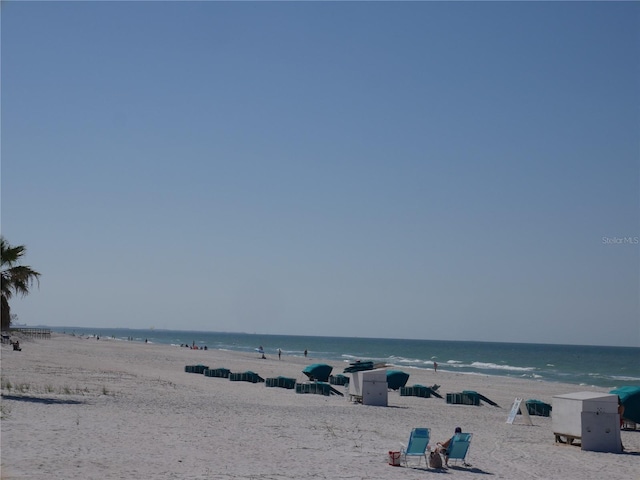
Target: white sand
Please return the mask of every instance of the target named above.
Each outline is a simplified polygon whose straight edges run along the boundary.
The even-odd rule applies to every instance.
[[[550,418],[532,416],[534,426],[525,426],[519,416],[513,426],[505,423],[514,397],[535,398],[552,404],[552,395],[595,389],[573,385],[406,369],[411,375],[407,384],[440,385],[439,393],[474,390],[497,402],[502,407],[448,405],[444,400],[400,396],[398,392],[389,392],[389,408],[351,404],[346,397],[298,394],[291,390],[183,372],[185,365],[203,364],[236,372],[251,370],[266,378],[282,375],[306,381],[301,369],[312,362],[332,363],[334,374],[341,373],[346,365],[315,358],[290,357],[261,359],[257,355],[213,350],[196,351],[185,348],[109,340],[84,339],[54,334],[54,338],[22,341],[23,352],[13,352],[9,345],[2,345],[2,400],[1,447],[2,479],[319,479],[417,479],[430,478],[489,479],[640,479],[640,431],[622,431],[622,439],[628,453],[616,454],[581,451],[580,447],[555,444]],[[437,469],[389,467],[387,452],[407,442],[410,429],[420,426],[431,428],[432,443],[448,439],[456,425],[474,434],[468,459],[472,466]]]

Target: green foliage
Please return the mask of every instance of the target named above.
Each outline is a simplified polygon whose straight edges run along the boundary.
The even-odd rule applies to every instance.
[[[12,246],[7,242],[3,236],[0,236],[1,278],[1,327],[3,331],[9,328],[11,321],[11,317],[9,301],[14,295],[26,296],[35,282],[39,285],[39,278],[41,274],[30,267],[18,264],[26,253],[26,248],[24,245]]]

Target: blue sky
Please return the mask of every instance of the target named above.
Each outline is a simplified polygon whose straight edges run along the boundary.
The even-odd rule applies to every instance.
[[[640,255],[640,5],[636,3],[396,2],[305,3],[163,2],[2,2],[2,233],[10,243],[28,246],[27,263],[42,273],[40,288],[11,304],[21,323],[64,326],[158,328],[269,333],[640,346]]]

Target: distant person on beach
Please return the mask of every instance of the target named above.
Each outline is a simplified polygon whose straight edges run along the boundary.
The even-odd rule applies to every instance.
[[[19,340],[16,340],[13,344],[13,350],[16,351],[21,351],[21,346],[20,348]]]
[[[453,436],[446,441],[444,442],[438,442],[437,445],[437,451],[443,455],[444,455],[445,459],[445,465],[448,466],[449,449]],[[455,437],[455,434],[462,433],[462,431],[461,427],[456,427],[455,430],[454,435]]]
[[[433,366],[434,364],[434,372],[437,373],[438,363],[434,361]]]
[[[623,419],[623,415],[625,410],[625,406],[623,405],[619,396],[618,397],[618,413],[620,417],[620,425],[621,429],[624,423]]]
[[[304,357],[306,358],[308,354],[308,352],[306,348],[304,351]]]
[[[281,359],[282,352],[280,348],[278,350],[278,357],[280,361]]]

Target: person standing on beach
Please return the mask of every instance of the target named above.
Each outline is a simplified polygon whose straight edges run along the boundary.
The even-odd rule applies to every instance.
[[[438,364],[435,360],[433,364],[434,366],[434,372],[437,373],[437,370]]]
[[[306,348],[304,351],[304,357],[306,358],[308,354],[308,352]]]
[[[278,350],[278,354],[279,360],[281,360],[281,356],[282,352],[280,348]]]

